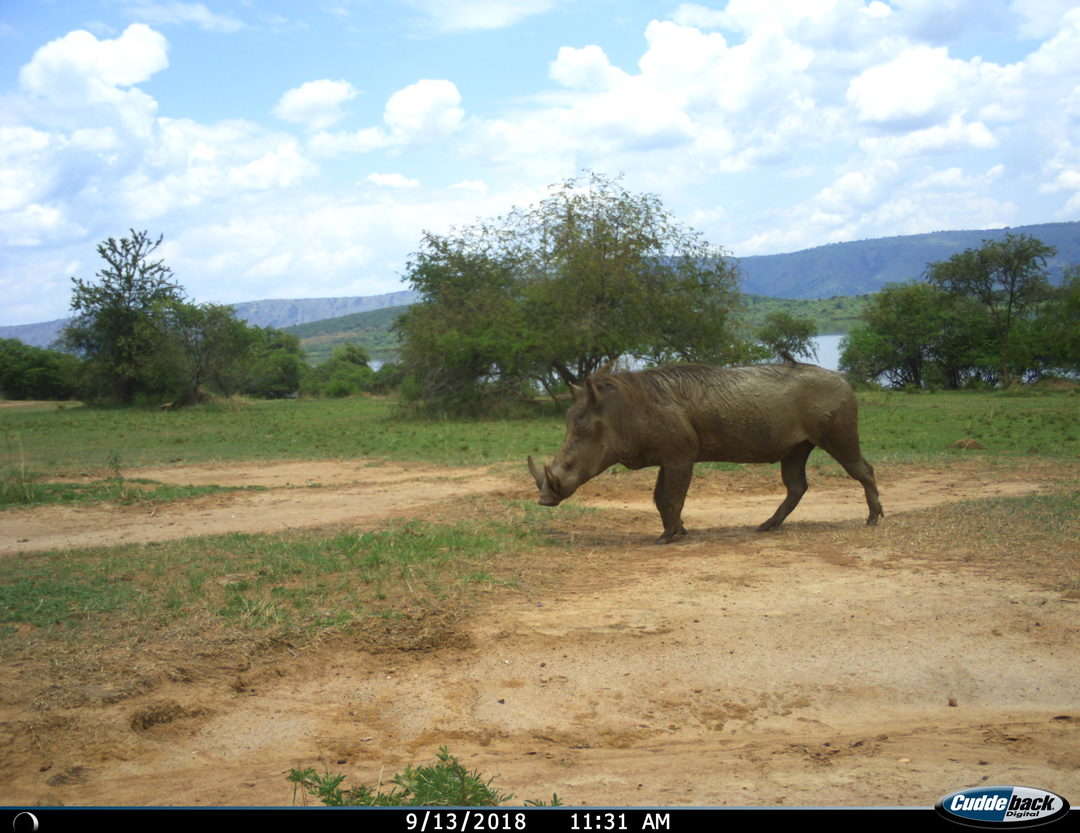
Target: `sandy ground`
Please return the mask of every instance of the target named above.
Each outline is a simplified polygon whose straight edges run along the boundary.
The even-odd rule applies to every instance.
[[[1075,597],[973,565],[941,563],[907,536],[902,553],[886,527],[918,509],[969,498],[1034,493],[1044,486],[1037,476],[967,468],[878,471],[886,519],[878,529],[864,527],[866,509],[859,486],[843,477],[820,478],[779,533],[755,533],[782,497],[779,482],[712,475],[696,481],[684,516],[692,535],[671,547],[651,544],[659,530],[646,475],[605,476],[585,487],[572,501],[605,509],[601,522],[562,523],[565,548],[527,554],[544,578],[482,597],[465,616],[433,619],[424,639],[382,645],[350,636],[298,650],[285,648],[221,664],[215,672],[166,674],[153,687],[62,709],[0,695],[0,791],[4,803],[87,804],[274,805],[291,803],[290,767],[345,773],[349,783],[384,781],[406,765],[430,761],[441,745],[520,800],[559,796],[565,803],[603,805],[929,806],[952,790],[983,784],[1031,784],[1080,802],[1080,613]],[[179,538],[226,531],[275,531],[337,524],[369,529],[396,517],[440,517],[468,496],[477,501],[531,497],[525,472],[327,462],[181,467],[129,473],[166,482],[265,486],[267,491],[225,494],[157,507],[48,507],[3,513],[0,560],[37,550]]]

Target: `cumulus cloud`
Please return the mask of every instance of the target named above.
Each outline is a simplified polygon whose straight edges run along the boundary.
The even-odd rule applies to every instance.
[[[579,89],[605,90],[616,86],[627,79],[627,74],[612,65],[603,50],[598,45],[590,45],[582,48],[561,47],[556,58],[549,67],[549,74],[551,78],[564,86]]]
[[[1043,38],[1051,35],[1058,29],[1065,14],[1077,8],[1074,0],[1013,0],[1010,5],[1010,9],[1021,18],[1020,33],[1026,37],[1033,38]]]
[[[401,142],[422,141],[439,138],[453,132],[459,128],[464,118],[464,112],[461,106],[461,96],[455,84],[447,80],[421,80],[394,93],[386,103],[384,119],[392,137]]]
[[[74,31],[39,48],[18,75],[21,90],[39,102],[38,112],[40,116],[82,125],[117,118],[132,132],[144,134],[151,129],[157,106],[156,101],[135,86],[168,66],[167,43],[163,36],[144,24],[131,24],[118,38],[101,40],[85,30]]]
[[[902,135],[886,137],[868,137],[860,140],[859,146],[874,156],[888,158],[907,157],[928,153],[935,153],[968,149],[985,150],[996,147],[999,141],[983,122],[968,122],[956,114],[947,123],[908,132]]]
[[[461,96],[455,84],[450,81],[424,79],[392,93],[385,106],[382,126],[366,128],[351,132],[320,131],[311,138],[310,145],[312,151],[321,155],[330,156],[346,153],[364,153],[385,148],[423,144],[443,138],[459,130],[465,119]]]
[[[958,94],[964,84],[971,81],[974,75],[972,67],[966,62],[949,58],[946,48],[916,46],[904,51],[893,60],[867,69],[852,80],[848,88],[847,97],[860,120],[880,124],[926,124],[939,118],[963,98]]]
[[[349,82],[342,80],[329,80],[323,79],[305,83],[284,93],[275,106],[274,114],[283,120],[304,125],[313,130],[321,130],[329,127],[338,122],[343,116],[343,105],[358,95],[359,91]]]
[[[419,188],[420,184],[418,180],[407,177],[399,173],[372,173],[365,179],[370,183],[382,188],[401,189]]]

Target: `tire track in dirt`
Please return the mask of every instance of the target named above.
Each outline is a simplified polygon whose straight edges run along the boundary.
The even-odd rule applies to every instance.
[[[363,461],[346,463],[321,461],[256,464],[247,466],[215,465],[132,470],[125,475],[178,485],[258,486],[268,491],[230,492],[154,505],[48,506],[9,510],[2,515],[5,533],[0,539],[0,557],[25,552],[144,543],[227,533],[270,533],[340,524],[360,524],[415,513],[430,504],[465,495],[479,495],[511,487],[515,484],[485,468],[450,469],[416,465],[369,464]]]

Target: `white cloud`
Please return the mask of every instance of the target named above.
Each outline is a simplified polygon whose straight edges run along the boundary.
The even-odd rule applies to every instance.
[[[889,62],[869,68],[852,80],[848,88],[847,98],[860,120],[878,124],[900,123],[904,124],[931,123],[955,107],[962,88],[974,78],[974,71],[966,62],[949,58],[947,49],[916,46],[905,51]]]
[[[981,26],[991,27],[1000,22],[1000,11],[997,4],[988,3],[984,0],[893,0],[892,4],[895,9],[895,20],[909,36],[930,43],[942,43],[956,36],[965,30]]]
[[[118,120],[133,133],[146,135],[152,127],[157,105],[155,99],[133,86],[148,79],[168,66],[167,43],[163,36],[143,24],[131,24],[117,39],[100,40],[85,30],[74,31],[39,48],[19,73],[20,88],[37,102],[37,113],[44,118],[51,117],[81,126],[92,126],[88,123]]]
[[[528,17],[546,12],[556,5],[556,0],[407,0],[408,5],[423,13],[433,27],[440,32],[451,32],[498,29],[510,26]]]
[[[320,132],[311,137],[309,145],[313,153],[323,156],[333,156],[346,153],[365,153],[387,147],[391,144],[391,140],[384,130],[380,128],[366,128],[353,132]]]
[[[614,87],[626,80],[626,73],[612,65],[604,52],[599,46],[590,45],[582,48],[561,47],[556,58],[549,67],[549,74],[551,78],[564,86],[577,89],[604,90]]]
[[[231,168],[228,173],[228,184],[247,190],[262,190],[290,187],[305,177],[312,175],[316,170],[314,165],[303,157],[295,140],[289,139],[281,142],[275,147],[250,162]]]
[[[357,96],[360,92],[347,81],[322,79],[305,83],[284,93],[274,108],[274,114],[283,120],[304,125],[313,130],[322,130],[338,122],[343,116],[343,105]]]
[[[421,80],[394,93],[387,102],[384,113],[384,120],[393,138],[403,142],[424,141],[439,138],[453,132],[459,128],[464,118],[464,112],[460,105],[462,99],[456,85],[447,80]]]
[[[227,33],[234,32],[244,28],[244,23],[236,18],[212,12],[202,3],[168,2],[146,2],[136,4],[130,8],[131,14],[150,24],[193,24],[204,30]]]
[[[365,179],[370,183],[382,188],[401,189],[408,189],[417,188],[421,185],[418,180],[410,178],[398,173],[372,173]]]
[[[887,137],[868,137],[860,140],[859,147],[878,158],[894,158],[967,149],[986,150],[996,147],[999,143],[992,131],[982,122],[968,122],[956,114],[947,123],[909,132],[902,135]]]
[[[921,190],[968,190],[985,186],[997,181],[1005,173],[1005,165],[997,164],[981,174],[969,174],[961,168],[956,166],[933,172],[913,184],[913,188]]]
[[[822,209],[832,211],[856,209],[862,209],[877,202],[890,184],[894,181],[899,173],[899,167],[895,162],[883,161],[869,168],[847,172],[841,176],[831,185],[821,190],[817,196],[816,202]]]
[[[461,105],[461,96],[455,84],[447,80],[430,80],[424,79],[397,91],[390,96],[384,108],[383,126],[366,128],[350,132],[337,132],[321,131],[312,136],[309,145],[312,152],[324,156],[333,156],[345,153],[365,153],[386,148],[418,145],[444,138],[458,131],[464,123],[464,111]]]
[[[459,182],[455,183],[450,186],[451,189],[464,192],[480,194],[486,194],[489,190],[489,186],[484,181],[478,180],[464,180]]]
[[[0,244],[13,247],[34,247],[75,237],[85,233],[85,229],[69,219],[61,209],[54,205],[31,203],[13,212],[5,212],[3,225],[0,229]]]
[[[130,86],[146,80],[168,66],[167,44],[163,36],[143,24],[132,24],[115,40],[99,40],[87,31],[78,30],[48,43],[36,51],[30,62],[20,70],[20,83],[25,90],[39,95],[52,97],[65,96],[74,97],[81,91],[94,91],[94,84],[110,87]]]
[[[1076,8],[1075,0],[1013,0],[1010,4],[1010,9],[1024,20],[1019,29],[1022,35],[1031,38],[1042,38],[1052,35],[1060,26],[1063,16]]]

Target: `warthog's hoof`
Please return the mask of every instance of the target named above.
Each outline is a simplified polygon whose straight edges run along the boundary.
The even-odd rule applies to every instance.
[[[657,539],[655,543],[658,544],[666,544],[671,543],[677,539],[688,535],[686,528],[680,525],[679,529],[673,532],[666,532]]]

